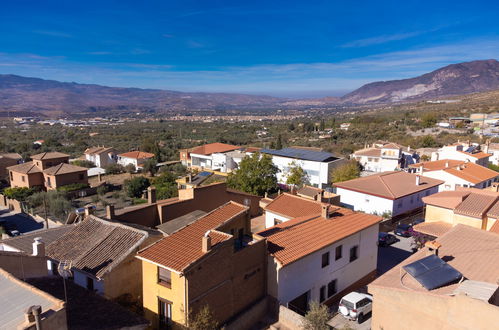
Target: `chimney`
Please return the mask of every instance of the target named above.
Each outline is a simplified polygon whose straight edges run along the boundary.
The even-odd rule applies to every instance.
[[[419,186],[421,182],[421,176],[420,175],[416,175],[416,185]]]
[[[409,153],[411,150],[411,148],[409,144],[407,149]]]
[[[328,219],[330,216],[329,211],[330,207],[329,204],[322,204],[321,216],[326,219]]]
[[[31,323],[35,322],[35,329],[37,330],[41,330],[41,317],[42,309],[40,305],[35,305],[28,307],[28,308],[25,313],[25,323],[28,325],[33,324]]]
[[[148,203],[151,204],[156,203],[156,188],[152,186],[151,186],[147,188],[148,194]]]
[[[187,183],[191,183],[192,181],[192,175],[190,172],[187,177]]]
[[[45,243],[43,242],[41,237],[36,237],[35,239],[34,237],[34,242],[32,243],[33,251],[33,256],[38,256],[42,257],[45,256]]]
[[[113,219],[115,216],[115,206],[110,204],[106,206],[106,218],[111,219]]]
[[[98,173],[98,182],[102,182],[102,178],[101,173]]]
[[[449,167],[449,163],[447,160],[445,163],[445,168],[448,168]]]
[[[202,238],[202,252],[205,253],[209,252],[211,249],[211,237],[209,236],[211,231],[207,231]]]
[[[86,206],[85,209],[85,217],[87,217],[92,214],[93,211],[92,206]]]
[[[438,254],[439,248],[443,245],[441,244],[435,240],[432,241],[427,241],[425,244],[426,249],[427,247],[427,256],[434,254],[434,255],[438,256]]]

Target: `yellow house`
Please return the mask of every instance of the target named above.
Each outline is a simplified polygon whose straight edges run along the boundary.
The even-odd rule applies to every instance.
[[[250,235],[250,227],[248,207],[230,201],[193,222],[139,252],[137,258],[142,259],[143,295],[143,305],[146,318],[150,320],[154,328],[175,328],[179,326],[188,326],[189,320],[201,307],[208,306],[216,319],[222,324],[265,296],[266,288],[266,240],[255,241]]]
[[[445,191],[422,198],[426,205],[425,222],[420,224],[416,225],[414,229],[425,234],[438,237],[440,236],[458,224],[464,224],[479,229],[490,231],[499,218],[499,192],[470,188],[462,188],[455,191]]]

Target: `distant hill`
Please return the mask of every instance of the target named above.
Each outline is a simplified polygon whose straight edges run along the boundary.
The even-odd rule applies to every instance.
[[[135,110],[139,111],[148,110],[156,112],[183,112],[187,110],[206,109],[255,108],[256,109],[275,105],[283,100],[275,97],[225,93],[187,93],[175,91],[151,89],[127,88],[108,87],[99,85],[71,83],[12,75],[0,75],[0,111],[28,111],[42,113],[48,112],[55,113],[95,112],[113,110]]]
[[[499,89],[499,61],[492,59],[490,60],[482,60],[449,65],[418,77],[408,79],[377,82],[367,84],[341,98],[342,103],[356,104],[385,103],[426,99],[455,95],[460,95]]]

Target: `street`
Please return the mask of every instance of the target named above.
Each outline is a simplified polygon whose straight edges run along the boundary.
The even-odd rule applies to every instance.
[[[24,233],[44,228],[43,223],[38,222],[29,216],[25,214],[11,211],[6,208],[0,208],[0,220],[5,221],[9,224],[16,228],[21,234]]]

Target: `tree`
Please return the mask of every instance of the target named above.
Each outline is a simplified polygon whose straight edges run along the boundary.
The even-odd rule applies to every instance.
[[[164,171],[156,178],[152,179],[152,183],[156,189],[156,195],[158,200],[170,198],[178,196],[178,191],[177,186],[176,179],[175,175],[171,172]]]
[[[8,188],[4,189],[3,193],[6,197],[20,201],[26,201],[35,191],[34,189],[25,187],[17,187],[13,188]]]
[[[428,128],[432,127],[436,124],[437,120],[436,115],[433,113],[424,113],[421,118],[421,122],[423,127]]]
[[[329,328],[327,323],[331,317],[331,313],[330,315],[327,305],[321,304],[316,301],[312,301],[309,305],[309,310],[304,317],[303,328],[306,330],[328,330]]]
[[[336,183],[337,182],[341,182],[357,178],[360,176],[360,166],[358,162],[354,160],[352,160],[347,163],[340,166],[332,170],[331,174],[332,182]]]
[[[28,204],[32,207],[36,208],[41,207],[44,213],[46,222],[46,226],[48,229],[48,215],[51,214],[59,218],[64,218],[67,214],[72,208],[71,202],[66,198],[66,194],[63,192],[53,190],[51,191],[43,192],[38,192],[34,194],[28,198]]]
[[[280,170],[273,164],[271,156],[267,155],[261,155],[258,153],[254,153],[253,155],[245,157],[241,162],[238,170],[229,174],[227,181],[228,186],[234,189],[240,190],[248,193],[263,196],[265,192],[269,192],[277,190],[277,179],[276,175]]]
[[[189,322],[189,329],[194,330],[214,330],[218,329],[218,323],[207,304],[205,305],[194,315]]]
[[[118,174],[123,172],[124,170],[123,166],[119,164],[113,163],[115,164],[109,164],[109,165],[105,167],[105,173],[108,174]]]
[[[289,131],[293,131],[295,130],[295,126],[293,122],[291,122],[290,124],[289,122],[288,129]]]
[[[278,150],[282,149],[283,147],[281,134],[278,134],[276,143],[275,148]]]
[[[125,190],[126,191],[128,196],[132,198],[140,198],[142,195],[144,190],[148,188],[150,184],[149,180],[143,176],[139,176],[131,179],[125,180],[124,184]]]
[[[433,137],[434,136],[428,135],[426,135],[422,137],[421,143],[422,147],[426,148],[437,147],[438,145],[438,144]]]
[[[91,168],[96,167],[95,163],[94,163],[91,161],[84,159],[86,160],[82,160],[78,159],[73,161],[72,162],[73,165],[87,168]]]
[[[154,176],[157,172],[157,161],[154,159],[148,159],[143,165],[143,171],[146,172],[150,173],[151,176]]]
[[[127,164],[124,168],[124,169],[126,172],[131,174],[132,173],[136,172],[136,168],[134,164],[132,163]]]
[[[305,184],[309,181],[309,178],[307,172],[300,166],[293,161],[290,165],[290,168],[287,177],[286,183],[292,185],[300,187],[301,186]]]
[[[324,131],[325,129],[325,120],[323,119],[321,119],[319,129],[320,131]]]

